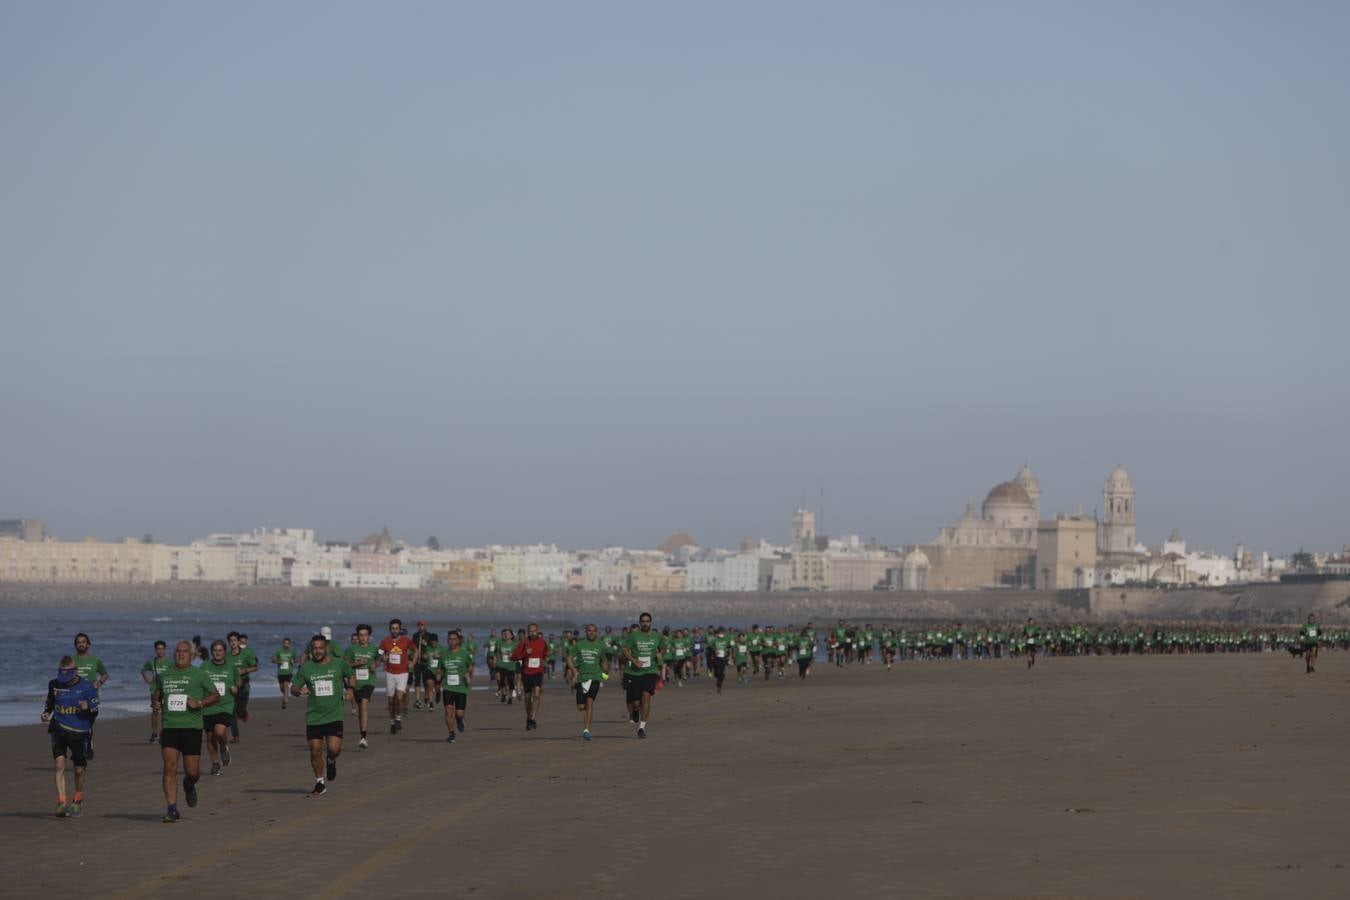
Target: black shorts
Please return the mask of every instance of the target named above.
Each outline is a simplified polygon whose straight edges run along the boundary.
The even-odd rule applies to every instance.
[[[575,689],[575,695],[577,706],[584,706],[587,699],[594,700],[598,695],[601,684],[601,679],[595,678],[590,681],[590,686],[589,690],[583,689],[583,683],[579,678],[576,682]]]
[[[358,701],[364,700],[368,701],[372,698],[375,687],[373,683],[360,687],[356,687],[353,692],[354,699]]]
[[[284,690],[286,686],[290,685],[293,679],[292,675],[277,675],[277,681]]]
[[[803,673],[807,671],[812,661],[809,657],[798,658],[799,672]]]
[[[160,734],[160,748],[174,749],[184,756],[201,756],[202,731],[195,728],[176,728],[162,730]]]
[[[343,737],[343,721],[337,721],[316,725],[306,725],[306,739],[310,741],[324,739],[328,737],[336,737],[340,739]]]
[[[535,688],[542,688],[544,677],[544,673],[538,673],[534,674],[524,674],[521,676],[522,690],[531,690]]]
[[[626,694],[628,702],[633,702],[639,700],[642,694],[654,694],[660,676],[656,673],[649,674],[636,674],[629,676]]]
[[[211,732],[217,726],[221,726],[228,729],[233,723],[233,714],[221,712],[203,716],[203,732]]]
[[[456,710],[466,710],[468,692],[463,692],[444,690],[442,693],[442,699],[444,707],[449,708],[453,707]]]
[[[75,766],[81,768],[87,766],[87,753],[89,745],[90,734],[83,732],[70,732],[58,727],[49,733],[53,759],[60,758],[69,754]]]

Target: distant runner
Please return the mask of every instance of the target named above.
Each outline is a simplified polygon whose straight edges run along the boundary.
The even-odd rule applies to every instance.
[[[164,713],[160,741],[163,768],[162,789],[167,806],[163,821],[170,824],[181,818],[177,805],[177,774],[180,760],[183,768],[183,787],[188,807],[196,807],[198,800],[196,785],[200,775],[199,769],[203,722],[202,709],[220,699],[206,673],[192,665],[193,645],[187,641],[179,641],[175,648],[173,666],[156,678],[155,702]]]
[[[167,644],[162,640],[155,640],[154,645],[154,656],[143,665],[141,671],[142,678],[148,687],[152,697],[150,704],[150,713],[151,731],[148,743],[157,743],[160,727],[160,713],[155,707],[153,700],[154,681],[157,675],[166,670],[172,665],[172,660],[167,657]]]
[[[208,677],[219,698],[203,716],[203,725],[211,764],[210,776],[219,776],[222,772],[222,766],[228,766],[232,759],[229,747],[229,730],[235,711],[235,701],[240,687],[240,678],[232,657],[228,656],[225,641],[217,639],[210,644],[210,658],[200,668]]]
[[[272,660],[277,668],[277,681],[281,697],[281,703],[282,709],[286,709],[290,685],[295,673],[297,655],[289,637],[284,637],[281,646],[273,655]]]
[[[380,642],[378,650],[386,673],[385,679],[390,720],[390,734],[398,734],[402,728],[402,718],[408,703],[407,691],[410,669],[417,661],[415,648],[409,637],[402,633],[402,621],[396,618],[389,621],[389,635]]]
[[[337,778],[336,762],[342,750],[344,697],[350,695],[353,671],[344,660],[331,657],[328,653],[328,641],[321,635],[316,635],[310,640],[308,657],[300,666],[291,689],[293,696],[306,696],[306,736],[311,764],[316,780],[310,796],[323,796],[327,791],[327,783]]]
[[[465,731],[465,718],[468,695],[471,685],[474,662],[473,653],[462,644],[460,631],[452,630],[447,634],[447,646],[440,651],[442,682],[442,704],[447,732],[447,742],[454,743],[457,733]]]
[[[74,643],[76,653],[73,659],[75,667],[82,679],[92,685],[98,693],[109,678],[109,673],[101,659],[89,652],[91,644],[90,637],[81,631],[75,636]],[[94,759],[93,726],[98,714],[96,707],[89,718],[90,732],[86,755],[89,760]]]
[[[716,693],[721,694],[724,682],[726,666],[731,654],[732,640],[727,636],[725,627],[719,626],[714,634],[707,639],[707,651],[709,658],[708,663],[715,680]]]
[[[665,648],[665,641],[661,634],[652,630],[652,615],[645,612],[639,616],[639,629],[630,631],[623,645],[623,653],[626,661],[625,674],[628,680],[627,699],[631,718],[638,724],[637,736],[643,739],[647,737],[646,731],[652,696],[656,691]]]
[[[1034,666],[1036,660],[1037,646],[1039,635],[1039,630],[1035,624],[1034,618],[1029,617],[1026,624],[1023,629],[1023,638],[1026,646],[1027,662],[1027,668],[1029,669]]]
[[[343,657],[353,671],[353,701],[357,709],[360,737],[358,749],[368,749],[369,708],[376,682],[375,669],[379,661],[378,649],[370,643],[372,628],[367,624],[358,624],[355,640],[347,649]]]
[[[1320,633],[1320,628],[1316,620],[1315,614],[1310,613],[1305,624],[1301,628],[1301,637],[1305,662],[1305,672],[1309,674],[1314,673],[1321,640]]]
[[[542,695],[542,686],[545,674],[548,649],[547,641],[541,636],[537,624],[531,622],[527,627],[527,632],[510,654],[511,661],[521,664],[522,687],[526,711],[526,730],[533,730],[538,728],[537,718],[541,707]]]
[[[593,717],[594,705],[600,690],[601,683],[609,678],[605,668],[606,645],[600,640],[596,625],[588,623],[585,627],[585,638],[574,643],[569,651],[568,666],[574,672],[575,696],[578,711],[583,712],[583,726],[582,739],[589,742],[592,738],[590,728]]]
[[[55,679],[50,681],[41,721],[48,724],[48,732],[54,764],[54,772],[58,797],[55,812],[56,817],[79,816],[84,799],[89,741],[98,704],[98,693],[93,684],[81,678],[71,656],[60,659]],[[66,775],[66,756],[71,756],[74,772],[74,798],[68,802]]]

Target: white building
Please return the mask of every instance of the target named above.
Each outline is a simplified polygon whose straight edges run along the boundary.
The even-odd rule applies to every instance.
[[[235,583],[237,579],[236,555],[233,547],[215,547],[202,543],[194,543],[186,547],[159,545],[154,546],[152,563],[153,579],[156,583]]]

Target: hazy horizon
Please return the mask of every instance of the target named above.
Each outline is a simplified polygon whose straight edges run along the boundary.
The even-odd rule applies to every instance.
[[[1100,508],[1103,479],[1121,463],[1136,484],[1139,539],[1155,545],[1175,527],[1197,549],[1338,550],[1350,541],[1344,463],[1348,256],[1350,63],[1342,47],[1350,6],[1198,3],[1089,8],[1071,2],[911,7],[891,3],[485,7],[420,4],[22,6],[0,9],[0,107],[5,117],[0,350],[12,373],[1,399],[0,518],[37,517],[62,538],[154,535],[170,542],[260,526],[314,527],[321,538],[354,540],[385,525],[411,542],[653,546],[681,529],[706,545],[735,546],[744,536],[786,540],[791,509],[825,500],[824,531],[904,544],[927,541],[1027,461],[1041,481],[1043,516]]]

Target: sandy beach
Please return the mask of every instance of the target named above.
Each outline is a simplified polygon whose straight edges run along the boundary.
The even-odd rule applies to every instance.
[[[485,691],[471,695],[467,734],[447,746],[440,713],[412,712],[402,736],[390,737],[383,712],[373,715],[371,749],[357,751],[352,718],[337,780],[326,797],[311,799],[300,704],[280,710],[273,684],[261,679],[235,760],[222,777],[201,779],[201,803],[176,824],[163,825],[157,748],[147,745],[144,718],[100,722],[85,811],[79,819],[56,820],[46,735],[39,724],[0,730],[0,764],[12,774],[0,826],[5,884],[32,894],[74,889],[103,896],[370,893],[397,876],[400,892],[497,896],[704,896],[729,890],[792,897],[829,892],[837,895],[1267,896],[1338,890],[1350,861],[1341,830],[1348,659],[1328,653],[1313,677],[1286,655],[1045,659],[1030,673],[1017,661],[920,663],[835,669],[820,663],[811,680],[762,681],[715,696],[708,680],[663,690],[656,700],[648,741],[638,741],[626,720],[615,678],[601,694],[595,741],[583,745],[570,695],[550,684],[538,732],[524,732],[522,706],[502,706]]]

